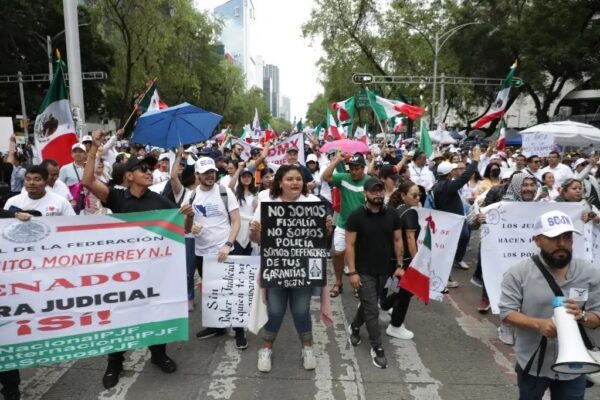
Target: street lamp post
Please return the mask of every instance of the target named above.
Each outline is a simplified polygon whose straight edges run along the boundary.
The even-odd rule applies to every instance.
[[[433,87],[432,92],[431,113],[430,126],[431,130],[435,121],[435,105],[437,93],[437,84],[438,62],[439,55],[441,50],[449,38],[465,27],[476,24],[480,24],[483,22],[471,22],[462,24],[440,33],[440,31],[435,32],[433,44],[428,35],[415,25],[406,21],[400,21],[403,23],[414,29],[426,40],[433,52]],[[443,105],[440,103],[440,110],[443,110]],[[440,114],[439,119],[443,116]]]

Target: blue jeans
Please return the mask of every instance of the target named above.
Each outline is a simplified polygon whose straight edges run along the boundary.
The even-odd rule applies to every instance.
[[[310,302],[313,288],[281,288],[267,288],[267,304],[268,320],[264,328],[265,332],[264,336],[264,340],[273,343],[282,324],[287,308],[288,301],[289,302],[294,324],[301,340],[303,343],[312,341],[312,323],[310,313]]]
[[[187,284],[188,300],[194,300],[195,296],[194,279],[196,268],[195,243],[195,238],[185,238],[186,261],[187,279]]]
[[[529,374],[525,375],[521,367],[517,364],[515,370],[517,374],[519,391],[519,400],[542,400],[546,390],[550,388],[551,400],[584,400],[586,384],[586,376],[582,375],[572,380],[557,380],[544,377],[538,377]]]

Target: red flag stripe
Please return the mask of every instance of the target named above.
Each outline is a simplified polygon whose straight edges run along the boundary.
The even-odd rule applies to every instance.
[[[114,229],[123,228],[136,227],[159,226],[179,234],[184,234],[184,229],[177,225],[167,221],[157,220],[151,220],[150,221],[120,222],[84,225],[68,226],[63,226],[57,227],[57,232],[67,232],[91,230]]]
[[[409,268],[405,272],[399,283],[399,287],[404,289],[408,291],[414,295],[424,303],[427,304],[429,303],[429,294],[430,286],[429,277],[421,273],[413,267],[409,266]]]

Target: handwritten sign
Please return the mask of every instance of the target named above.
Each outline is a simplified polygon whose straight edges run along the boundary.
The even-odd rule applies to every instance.
[[[217,328],[234,327],[246,327],[249,318],[256,282],[256,277],[261,259],[257,256],[229,256],[224,263],[219,263],[216,256],[204,256],[202,294],[202,322],[204,326]]]
[[[542,157],[546,157],[553,150],[554,144],[554,136],[550,133],[532,133],[522,135],[522,148],[523,154],[527,157],[534,155]]]
[[[261,269],[262,287],[323,287],[326,283],[326,263],[329,256],[329,248],[325,224],[327,213],[325,204],[321,202],[298,202],[294,203],[276,202],[262,202],[261,207]]]

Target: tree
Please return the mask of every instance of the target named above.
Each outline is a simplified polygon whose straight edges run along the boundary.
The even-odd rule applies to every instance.
[[[273,130],[278,133],[284,132],[288,132],[288,133],[292,131],[292,126],[291,122],[284,119],[278,118],[271,118],[269,122]]]

